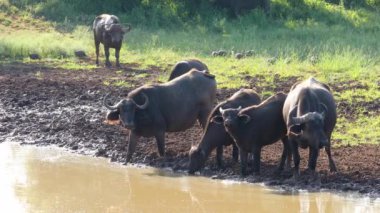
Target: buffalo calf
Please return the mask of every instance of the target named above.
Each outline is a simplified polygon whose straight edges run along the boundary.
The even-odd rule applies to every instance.
[[[234,140],[239,148],[241,165],[241,175],[247,175],[247,163],[248,153],[253,153],[253,173],[260,174],[260,159],[262,147],[276,142],[281,139],[284,146],[279,167],[279,171],[283,170],[286,158],[289,153],[288,141],[286,135],[286,127],[282,117],[282,109],[287,95],[283,93],[279,93],[270,97],[261,103],[262,104],[252,106],[242,109],[242,107],[225,109],[219,108],[223,118],[225,129]]]
[[[253,90],[249,89],[241,89],[226,100],[217,105],[212,111],[208,119],[208,121],[200,143],[196,146],[192,147],[189,153],[190,159],[188,172],[191,174],[201,169],[204,165],[208,157],[213,149],[217,148],[216,159],[220,169],[223,165],[223,146],[233,145],[233,150],[232,155],[234,160],[237,161],[238,159],[238,149],[236,145],[233,140],[225,130],[223,124],[223,119],[219,110],[221,108],[233,108],[241,106],[245,107],[258,104],[260,103],[260,98],[257,93]]]

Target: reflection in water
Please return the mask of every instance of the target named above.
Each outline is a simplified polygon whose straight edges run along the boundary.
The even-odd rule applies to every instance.
[[[200,177],[190,177],[155,169],[127,167],[109,163],[106,159],[100,159],[72,154],[54,148],[22,146],[12,143],[1,143],[0,148],[0,212],[74,212],[82,211],[89,212],[182,212],[380,212],[380,199],[361,198],[354,195],[347,195],[343,196],[329,193],[309,193],[305,192],[283,195],[267,188],[250,184],[238,183],[231,181],[216,181]]]

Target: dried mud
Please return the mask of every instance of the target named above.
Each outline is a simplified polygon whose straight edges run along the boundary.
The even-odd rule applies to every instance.
[[[111,161],[125,162],[128,132],[117,125],[110,125],[104,122],[106,110],[102,106],[102,99],[106,93],[112,92],[115,101],[126,94],[131,88],[118,88],[104,85],[105,76],[109,79],[122,79],[134,86],[153,81],[157,82],[159,70],[155,69],[151,71],[136,70],[124,64],[123,72],[118,72],[114,69],[97,68],[90,71],[76,71],[45,67],[41,64],[31,64],[14,63],[0,65],[0,142],[8,141],[39,145],[55,145],[69,149],[79,153],[110,158]],[[262,182],[268,185],[284,189],[288,192],[294,192],[299,189],[305,189],[311,191],[327,190],[348,191],[353,191],[378,198],[380,194],[380,146],[368,145],[350,146],[333,148],[332,153],[338,167],[339,173],[329,173],[328,168],[328,162],[326,153],[322,150],[317,165],[319,177],[315,178],[305,172],[308,154],[306,150],[301,150],[301,178],[296,181],[292,181],[290,171],[286,171],[279,175],[274,174],[282,148],[281,142],[264,148],[262,156],[262,173],[259,177],[250,175],[244,178],[239,176],[239,165],[231,160],[231,147],[225,149],[225,169],[221,170],[217,168],[214,153],[210,156],[205,168],[200,175],[218,179],[231,179],[252,182]],[[197,123],[193,128],[183,132],[166,134],[166,151],[167,155],[165,159],[158,156],[156,144],[154,138],[140,138],[136,151],[133,158],[133,163],[140,163],[159,168],[170,168],[181,173],[185,173],[188,161],[188,151],[193,143],[198,143],[203,132]],[[283,79],[275,78],[273,86],[269,89],[276,92],[281,91],[287,92],[292,84],[296,82],[296,78]],[[218,90],[218,99],[222,100],[231,95],[235,90],[225,90]],[[260,93],[260,77],[246,77]],[[337,105],[340,112],[355,111],[352,106],[342,103]],[[378,113],[379,109],[379,103],[374,103],[373,109],[368,107],[371,112]],[[142,73],[149,73],[140,78],[133,77]],[[342,85],[334,87],[341,89]]]

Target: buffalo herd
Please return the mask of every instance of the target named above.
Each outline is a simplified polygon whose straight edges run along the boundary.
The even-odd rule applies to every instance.
[[[192,174],[198,171],[202,170],[211,152],[216,148],[216,159],[219,167],[223,169],[223,147],[232,145],[232,158],[236,161],[240,160],[241,175],[247,175],[249,154],[253,156],[252,171],[256,176],[260,174],[261,151],[264,146],[280,141],[283,143],[283,150],[277,172],[284,170],[285,162],[289,167],[293,158],[293,177],[299,177],[300,157],[298,147],[305,149],[309,148],[308,170],[315,174],[316,164],[320,149],[325,148],[329,161],[330,171],[337,171],[334,161],[331,155],[331,135],[336,123],[336,105],[329,87],[312,77],[293,85],[288,94],[278,93],[262,101],[260,97],[253,89],[242,89],[238,91],[229,98],[213,107],[216,101],[217,84],[214,75],[210,74],[207,66],[199,60],[193,59],[177,62],[171,72],[168,82],[154,85],[144,85],[133,90],[123,99],[113,105],[108,104],[108,94],[103,98],[103,105],[109,110],[105,119],[112,121],[119,120],[121,125],[129,131],[129,140],[127,152],[126,163],[131,161],[139,137],[155,137],[159,155],[165,157],[165,133],[182,131],[191,128],[197,120],[204,131],[199,144],[193,144],[189,152],[188,172]],[[93,26],[96,50],[96,61],[98,65],[99,43],[104,45],[106,60],[106,66],[110,66],[109,57],[109,48],[116,48],[116,65],[119,66],[119,53],[124,33],[130,30],[130,26],[126,29],[122,26],[116,16],[104,14],[96,17]]]

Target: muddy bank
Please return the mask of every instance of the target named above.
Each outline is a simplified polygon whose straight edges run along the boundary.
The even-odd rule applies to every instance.
[[[114,126],[104,123],[104,116],[106,111],[102,106],[102,99],[106,93],[111,92],[115,101],[136,85],[141,85],[145,82],[157,81],[159,69],[140,78],[133,77],[148,72],[143,70],[135,70],[129,66],[122,72],[100,68],[89,71],[69,71],[57,68],[48,68],[38,64],[15,64],[0,65],[0,142],[13,141],[27,144],[46,145],[52,144],[72,150],[79,153],[110,158],[111,161],[125,162],[128,131],[123,129],[119,126]],[[264,148],[262,156],[262,175],[258,177],[249,176],[243,179],[239,175],[239,165],[231,160],[231,148],[225,149],[226,169],[222,170],[217,169],[213,153],[201,175],[219,179],[236,179],[251,182],[261,182],[291,191],[297,189],[304,189],[315,191],[322,189],[328,189],[342,191],[355,191],[375,197],[380,197],[380,146],[370,145],[363,145],[352,147],[341,147],[331,150],[340,173],[332,174],[328,171],[328,163],[327,156],[322,150],[319,158],[317,167],[319,171],[320,180],[313,179],[304,172],[301,179],[296,182],[289,182],[290,172],[285,172],[279,176],[273,175],[282,150],[281,142]],[[158,156],[156,144],[154,138],[140,138],[133,160],[134,163],[141,163],[156,167],[169,167],[175,170],[182,171],[186,170],[188,159],[187,153],[192,143],[196,143],[200,140],[202,129],[197,125],[184,132],[166,134],[166,148],[167,158],[163,159]],[[104,86],[104,76],[113,79],[123,79],[129,83],[130,88],[119,88]],[[286,91],[298,79],[276,79],[274,91]],[[231,95],[236,90],[218,90],[218,99],[221,100]],[[301,170],[305,171],[308,153],[301,149]],[[349,106],[342,104],[337,111],[348,111]],[[379,113],[375,103],[375,113]],[[252,82],[261,80],[252,78]]]

